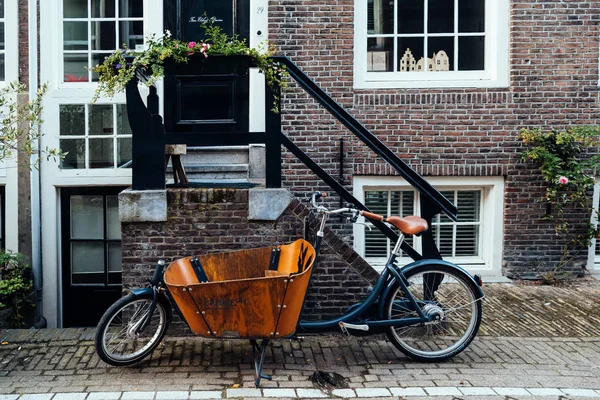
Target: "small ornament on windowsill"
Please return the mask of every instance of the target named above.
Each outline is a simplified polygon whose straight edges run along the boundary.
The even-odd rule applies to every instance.
[[[417,63],[410,49],[408,47],[400,61],[400,72],[410,72],[414,71],[421,72],[425,70],[425,62],[427,62],[427,71],[449,71],[449,58],[446,52],[443,50],[433,54],[432,58],[428,58],[427,61],[422,57]]]

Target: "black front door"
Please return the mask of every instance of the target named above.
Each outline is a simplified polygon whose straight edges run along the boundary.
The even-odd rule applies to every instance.
[[[225,145],[248,144],[254,139],[248,134],[249,122],[249,61],[243,57],[221,57],[214,55],[205,58],[199,55],[185,64],[166,62],[165,67],[164,119],[166,139],[168,143],[186,143],[190,145]],[[206,37],[202,24],[209,19],[229,35],[236,35],[249,41],[249,12],[250,0],[164,0],[164,26],[175,38],[188,42],[200,42]]]
[[[95,326],[108,307],[121,297],[122,290],[121,269],[121,232],[118,211],[118,193],[125,188],[119,187],[104,187],[100,188],[65,188],[61,189],[62,272],[63,327],[84,326]]]

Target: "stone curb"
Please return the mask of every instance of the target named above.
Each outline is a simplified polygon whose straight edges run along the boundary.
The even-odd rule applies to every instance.
[[[227,389],[223,391],[170,391],[108,392],[78,393],[12,394],[6,395],[0,394],[0,400],[153,400],[189,400],[235,398],[366,398],[415,397],[462,396],[466,397],[475,396],[499,396],[517,399],[521,397],[538,396],[569,396],[591,398],[600,398],[600,390],[573,388],[528,388],[506,387],[436,387],[410,388],[393,387],[383,388],[335,389],[330,393],[318,389],[298,388],[275,389],[271,388],[260,389],[256,388],[243,388]]]

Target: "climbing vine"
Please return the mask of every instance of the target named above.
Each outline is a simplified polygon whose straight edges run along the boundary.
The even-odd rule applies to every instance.
[[[593,225],[588,217],[583,223],[584,227],[583,231],[574,232],[574,225],[568,221],[568,210],[575,208],[583,210],[588,216],[599,215],[599,210],[593,206],[590,194],[595,182],[594,175],[598,173],[600,162],[600,154],[598,150],[600,146],[600,127],[577,126],[565,129],[545,131],[540,128],[528,129],[523,129],[519,136],[522,142],[527,146],[522,155],[523,161],[532,161],[537,164],[546,184],[545,194],[541,201],[546,203],[546,214],[544,218],[553,222],[557,236],[562,238],[564,245],[561,259],[554,271],[554,273],[566,266],[580,251],[590,246],[592,239],[598,236],[598,227]]]

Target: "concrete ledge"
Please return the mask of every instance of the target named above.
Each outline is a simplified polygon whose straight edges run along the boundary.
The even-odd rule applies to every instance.
[[[248,220],[275,221],[282,215],[294,198],[294,197],[287,189],[276,189],[257,188],[249,190],[249,209]]]
[[[145,190],[141,191],[125,190],[119,194],[119,218],[121,222],[162,222],[167,221],[167,190]]]

